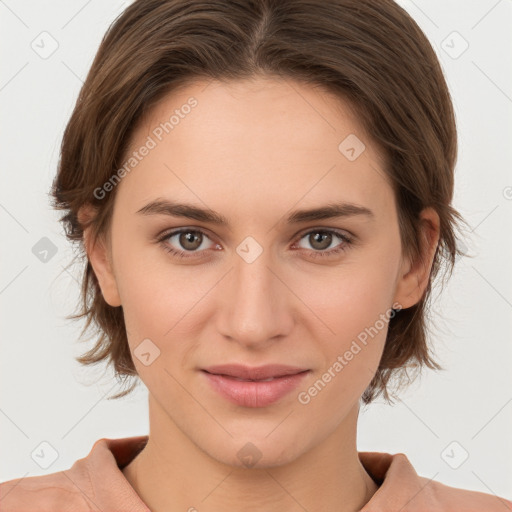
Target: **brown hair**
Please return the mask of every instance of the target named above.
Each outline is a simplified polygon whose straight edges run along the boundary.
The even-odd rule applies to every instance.
[[[440,218],[440,237],[426,291],[417,305],[398,311],[390,321],[385,347],[378,370],[361,398],[366,405],[382,394],[389,401],[388,386],[391,376],[408,377],[407,368],[442,368],[433,358],[427,342],[427,308],[433,280],[446,260],[451,274],[460,250],[454,233],[458,221],[466,222],[451,205],[457,147],[456,125],[449,91],[433,48],[414,20],[392,0],[136,0],[114,21],[103,38],[63,136],[58,172],[51,190],[54,208],[67,211],[61,219],[69,240],[79,242],[84,268],[80,312],[67,318],[87,320],[81,335],[94,326],[95,345],[76,360],[87,365],[105,361],[113,366],[117,377],[137,376],[128,345],[122,307],[112,307],[106,303],[82,244],[85,224],[78,221],[78,209],[86,204],[93,205],[97,215],[88,221],[93,239],[108,234],[116,188],[100,200],[94,194],[121,166],[136,124],[165,95],[198,79],[239,80],[259,75],[287,78],[319,86],[347,101],[359,116],[360,122],[387,160],[386,173],[394,188],[403,252],[415,261],[422,255],[419,214],[424,207],[433,206]],[[130,393],[138,383],[136,378],[130,388],[112,397],[117,398]]]

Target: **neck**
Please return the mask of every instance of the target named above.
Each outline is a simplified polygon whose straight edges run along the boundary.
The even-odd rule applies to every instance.
[[[147,445],[133,461],[123,469],[124,475],[137,493],[152,512],[175,510],[210,512],[227,512],[240,510],[241,503],[245,512],[265,511],[270,512],[315,511],[358,512],[371,498],[378,488],[359,460],[355,444],[358,407],[354,407],[344,421],[330,436],[295,459],[284,464],[275,463],[264,467],[247,467],[227,464],[212,457],[196,445],[166,416],[166,421],[162,421],[164,412],[150,399],[150,433]]]

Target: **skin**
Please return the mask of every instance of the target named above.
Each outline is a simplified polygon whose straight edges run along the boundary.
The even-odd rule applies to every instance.
[[[192,96],[199,102],[117,186],[110,236],[93,244],[85,232],[86,247],[104,297],[110,306],[122,306],[132,352],[147,337],[160,349],[160,355],[147,367],[133,356],[137,372],[149,391],[150,432],[148,445],[122,472],[152,512],[175,510],[221,511],[356,511],[363,507],[379,488],[358,460],[356,434],[360,397],[369,384],[380,362],[387,331],[387,324],[306,406],[298,401],[297,394],[313,385],[361,333],[397,302],[405,309],[419,302],[425,290],[439,236],[439,216],[430,208],[423,211],[425,265],[409,261],[402,254],[394,195],[383,170],[384,161],[347,104],[321,89],[291,81],[259,77],[247,82],[197,82],[167,96],[136,126],[130,149],[140,148],[154,129]],[[268,407],[250,408],[234,405],[212,390],[199,368],[229,362],[257,366],[269,363],[289,364],[312,370],[300,388]],[[168,198],[207,207],[227,217],[230,227],[163,215],[142,215],[135,212],[156,198]],[[285,217],[293,210],[322,206],[333,201],[348,201],[372,209],[375,219],[358,216],[285,225]],[[155,238],[168,229],[184,227],[203,230],[206,235],[192,258],[181,260],[170,255]],[[312,253],[330,251],[345,243],[333,235],[331,244],[315,242],[314,229],[335,229],[355,237],[355,243],[336,255],[315,259]],[[355,161],[349,161],[337,147],[349,134],[355,134],[367,147]],[[235,250],[247,236],[253,237],[264,251],[249,265]],[[253,467],[246,467],[236,453],[250,441],[262,456]],[[178,250],[187,251],[178,234],[165,242]],[[82,217],[92,213],[84,206]]]

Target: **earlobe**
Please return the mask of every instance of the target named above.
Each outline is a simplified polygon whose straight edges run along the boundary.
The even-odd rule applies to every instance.
[[[438,214],[434,209],[429,207],[423,210],[420,216],[422,223],[422,258],[418,258],[415,262],[404,262],[396,289],[394,300],[402,305],[402,309],[406,309],[416,304],[422,299],[428,284],[431,272],[434,256],[438,245],[440,232],[440,223]]]
[[[91,231],[91,224],[84,227],[83,236],[83,243],[89,260],[96,276],[105,301],[112,307],[116,307],[121,306],[121,302],[107,244],[104,237],[100,237],[93,243]],[[79,218],[81,224],[87,224],[82,221],[90,218],[91,210],[87,208],[87,211],[80,211]]]

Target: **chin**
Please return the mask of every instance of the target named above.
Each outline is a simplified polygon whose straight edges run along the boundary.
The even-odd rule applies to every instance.
[[[272,468],[288,464],[298,458],[309,447],[301,445],[297,436],[293,436],[289,430],[283,430],[279,436],[274,432],[269,435],[270,429],[263,431],[254,431],[253,436],[245,431],[244,435],[230,437],[228,441],[224,439],[217,442],[210,437],[208,438],[207,445],[202,447],[209,456],[222,463],[236,468],[259,469]]]

